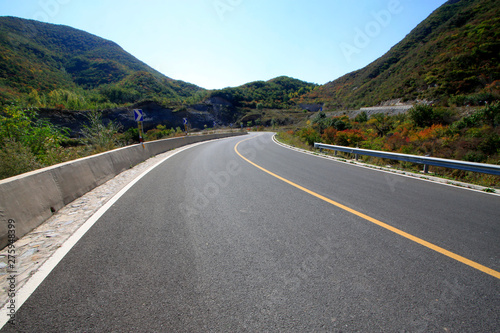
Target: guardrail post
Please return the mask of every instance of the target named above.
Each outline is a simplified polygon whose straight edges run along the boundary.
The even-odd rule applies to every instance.
[[[500,175],[500,165],[453,160],[440,158],[430,157],[431,154],[424,156],[413,155],[363,149],[340,146],[317,143],[315,143],[315,148],[333,150],[336,157],[339,151],[348,154],[354,154],[357,161],[360,155],[364,155],[382,158],[409,162],[424,165],[423,173],[429,173],[429,167],[432,166],[458,169],[467,171],[485,173],[495,175]]]
[[[424,165],[424,171],[423,169],[424,174],[427,174],[429,171],[429,165],[425,164]],[[424,156],[429,157],[432,155],[428,154]]]

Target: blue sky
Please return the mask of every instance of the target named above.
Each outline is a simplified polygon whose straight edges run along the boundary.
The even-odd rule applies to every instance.
[[[128,52],[169,77],[192,83],[208,89],[218,89],[259,80],[265,80],[284,75],[319,84],[324,84],[354,70],[362,68],[382,55],[402,39],[423,20],[447,1],[443,0],[358,0],[354,1],[322,0],[84,0],[0,0],[0,16],[14,16],[70,26],[116,42]]]

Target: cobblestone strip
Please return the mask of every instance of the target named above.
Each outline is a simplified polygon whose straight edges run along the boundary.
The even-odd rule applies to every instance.
[[[13,262],[9,256],[9,248],[7,247],[0,251],[0,307],[4,306],[10,299],[9,295],[12,284],[9,279],[12,275],[11,271],[15,269],[15,288],[16,292],[25,285],[28,279],[33,276],[39,268],[62,244],[102,206],[124,187],[142,173],[160,162],[180,149],[185,149],[190,146],[186,146],[156,156],[145,161],[130,169],[123,172],[107,182],[82,196],[61,209],[45,222],[14,243],[15,253],[15,263],[11,266]]]

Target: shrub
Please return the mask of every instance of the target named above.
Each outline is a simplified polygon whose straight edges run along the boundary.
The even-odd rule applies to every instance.
[[[416,105],[409,110],[408,114],[411,120],[416,126],[421,127],[431,126],[433,124],[434,116],[434,112],[432,107],[428,105],[424,105],[420,104],[421,105]]]
[[[337,134],[335,140],[336,144],[346,146],[351,146],[358,145],[360,142],[365,140],[365,138],[363,134],[360,130],[354,129],[350,129],[346,130],[337,132]]]
[[[500,153],[500,135],[496,133],[492,133],[484,137],[483,141],[478,145],[478,149],[484,153],[488,155],[493,155],[497,153]]]
[[[498,99],[499,96],[491,93],[478,93],[480,94],[468,95],[459,95],[455,96],[450,99],[450,102],[458,106],[464,106],[468,105],[475,106],[483,105],[486,103],[491,103]]]
[[[138,143],[140,139],[139,136],[139,132],[138,128],[133,127],[131,128],[130,128],[121,135],[120,141],[121,141],[126,145],[132,144],[134,143]]]
[[[352,128],[351,124],[347,121],[349,120],[344,117],[340,117],[342,118],[333,118],[332,121],[332,125],[337,131],[341,131]]]
[[[427,127],[431,126],[435,124],[450,124],[454,121],[455,113],[452,109],[439,107],[434,107],[427,105],[420,104],[416,105],[408,111],[408,115],[413,124],[419,127]]]
[[[389,133],[394,127],[393,117],[380,113],[376,114],[374,114],[367,123],[367,124],[375,129],[380,137],[383,137]]]
[[[496,127],[500,125],[500,103],[495,103],[485,107],[471,115],[464,117],[457,121],[452,124],[452,128],[456,131],[466,128],[480,127],[482,123],[483,124],[488,125],[492,127]]]
[[[308,145],[313,146],[315,142],[320,142],[321,138],[318,132],[312,128],[308,127],[309,128],[304,128],[299,131],[299,137],[300,137],[302,141],[306,142]]]
[[[321,137],[323,142],[324,143],[329,144],[333,144],[335,143],[335,139],[337,132],[337,131],[334,127],[330,127],[326,129],[325,130]]]
[[[476,162],[480,163],[486,160],[486,156],[481,152],[473,151],[469,151],[471,152],[466,153],[463,159],[466,161],[472,162]]]
[[[43,160],[48,150],[60,147],[60,143],[67,140],[66,132],[46,121],[37,118],[37,113],[32,110],[23,110],[14,106],[9,106],[4,108],[0,114],[0,141],[18,142],[31,151],[38,159]]]
[[[403,137],[400,133],[397,132],[387,138],[386,143],[384,146],[384,150],[393,151],[399,151],[401,147],[409,143],[409,139],[407,137]]]
[[[89,123],[88,125],[84,125],[81,132],[88,144],[92,145],[96,151],[104,151],[116,148],[118,146],[118,142],[117,133],[121,126],[116,124],[111,121],[105,126],[102,120],[102,114],[98,110],[94,110],[89,112],[86,116]]]
[[[11,177],[16,175],[34,170],[42,167],[43,165],[37,161],[36,157],[27,146],[24,146],[21,142],[10,139],[4,139],[0,144],[0,179]]]
[[[495,127],[500,125],[500,103],[496,103],[489,105],[488,105],[483,109],[481,110],[481,114],[483,122],[493,127]]]
[[[153,129],[148,131],[145,136],[146,136],[148,140],[157,140],[170,137],[174,135],[177,131],[172,128],[168,130],[165,125],[158,125],[156,129]],[[138,137],[138,131],[137,133],[137,139]]]
[[[368,116],[366,112],[364,111],[363,111],[355,117],[354,121],[361,123],[364,123],[368,121]]]

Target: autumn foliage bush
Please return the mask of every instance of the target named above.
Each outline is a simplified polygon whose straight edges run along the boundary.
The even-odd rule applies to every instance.
[[[500,164],[500,103],[493,103],[462,116],[454,109],[424,105],[415,107],[406,114],[393,116],[382,114],[374,115],[367,120],[360,122],[358,118],[353,120],[346,117],[327,117],[322,111],[316,115],[311,124],[295,132],[295,136],[308,145],[313,146],[314,142],[404,153],[470,161],[483,163]],[[478,178],[470,173],[443,169],[434,170],[444,175],[457,177],[464,180]],[[485,176],[488,180],[488,185],[500,185],[500,177],[494,176]]]

